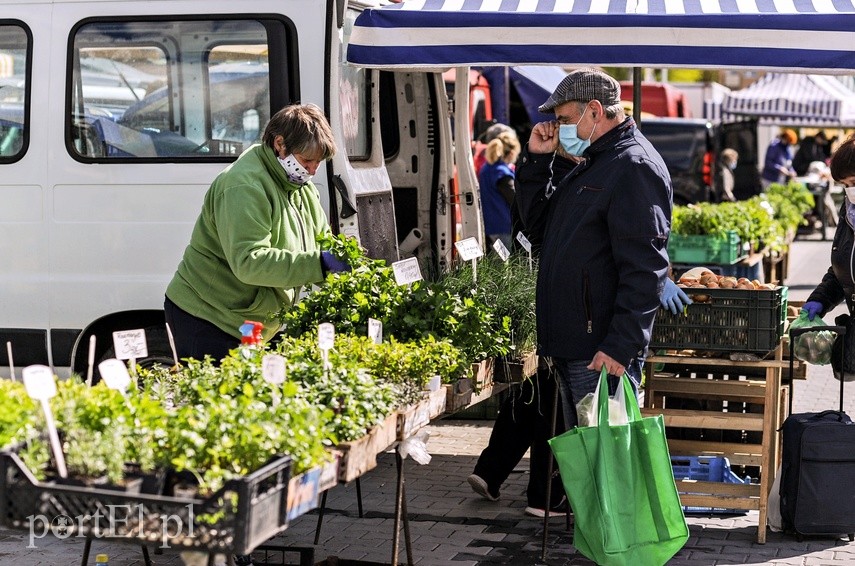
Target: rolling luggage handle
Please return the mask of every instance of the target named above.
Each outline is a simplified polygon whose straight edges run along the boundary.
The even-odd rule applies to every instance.
[[[840,336],[844,336],[846,332],[846,326],[816,326],[812,327],[790,329],[789,334],[790,339],[789,350],[788,397],[788,414],[791,415],[793,410],[793,386],[794,364],[794,340],[799,336],[808,332],[829,331],[835,332]],[[845,341],[844,339],[841,350],[841,367],[839,401],[839,411],[843,413],[844,407],[844,382],[842,373],[843,363],[845,359]]]

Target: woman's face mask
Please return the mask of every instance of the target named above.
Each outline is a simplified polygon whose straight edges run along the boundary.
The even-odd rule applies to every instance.
[[[844,188],[847,198],[850,203],[855,204],[855,186],[848,186]]]
[[[559,140],[565,152],[570,155],[575,156],[581,156],[585,150],[590,146],[591,140],[594,132],[593,128],[590,137],[584,140],[579,138],[577,131],[578,125],[582,120],[587,110],[587,105],[579,120],[575,125],[571,124],[563,124],[559,126]]]
[[[278,159],[290,181],[300,185],[308,183],[311,179],[313,175],[299,162],[293,154],[290,154],[284,158],[279,157]]]

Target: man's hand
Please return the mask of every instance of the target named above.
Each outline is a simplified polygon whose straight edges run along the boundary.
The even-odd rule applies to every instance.
[[[618,376],[618,377],[622,376],[625,371],[625,367],[609,356],[600,351],[598,351],[595,355],[591,363],[586,368],[597,371],[600,371],[604,364],[608,373],[608,374]]]
[[[539,122],[533,127],[528,144],[528,151],[535,153],[553,153],[559,147],[558,130],[559,124],[555,121]]]

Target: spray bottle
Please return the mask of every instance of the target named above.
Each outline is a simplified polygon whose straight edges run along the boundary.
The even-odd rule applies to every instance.
[[[262,332],[264,327],[262,323],[253,321],[245,321],[245,323],[239,327],[241,334],[241,342],[240,351],[244,358],[249,359],[251,356],[251,351],[260,347],[263,341]]]

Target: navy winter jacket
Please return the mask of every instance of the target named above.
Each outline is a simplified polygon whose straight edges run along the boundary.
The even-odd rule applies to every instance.
[[[660,156],[629,117],[592,144],[584,153],[585,161],[562,178],[552,179],[553,154],[537,154],[524,152],[517,170],[517,198],[523,223],[534,238],[542,238],[537,286],[537,310],[538,354],[576,360],[591,360],[599,350],[626,366],[633,358],[645,358],[669,263],[666,247],[670,229],[672,194],[670,177]]]
[[[839,213],[839,220],[836,229],[831,251],[831,265],[820,283],[810,295],[807,301],[816,301],[823,305],[821,317],[845,300],[850,313],[855,312],[855,254],[853,229],[847,218],[847,202],[845,199]]]

